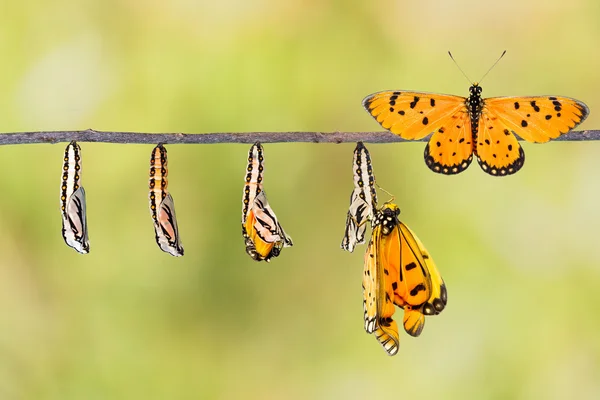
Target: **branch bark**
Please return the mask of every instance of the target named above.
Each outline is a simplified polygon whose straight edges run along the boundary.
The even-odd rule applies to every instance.
[[[230,143],[253,143],[257,141],[264,143],[284,143],[299,142],[322,143],[347,143],[361,141],[367,143],[377,143],[410,142],[386,131],[382,132],[263,132],[186,134],[182,133],[148,133],[99,131],[88,129],[81,131],[51,131],[8,133],[0,134],[0,145],[28,144],[69,142],[73,140],[80,142],[95,142],[129,144],[207,144]],[[593,141],[600,140],[600,130],[586,130],[584,131],[572,131],[553,140],[560,141]],[[420,141],[428,141],[427,137]]]

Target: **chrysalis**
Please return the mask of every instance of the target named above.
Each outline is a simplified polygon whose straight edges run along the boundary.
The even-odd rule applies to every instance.
[[[358,142],[354,152],[353,164],[354,182],[354,188],[350,198],[350,206],[348,211],[344,238],[341,243],[341,248],[350,252],[353,252],[355,245],[365,243],[365,235],[368,221],[373,219],[376,212],[377,200],[376,190],[374,186],[375,180],[372,169],[370,156],[368,151],[362,142]]]
[[[292,239],[286,235],[268,201],[262,185],[264,166],[263,149],[260,143],[256,142],[251,148],[249,152],[243,197],[242,222],[242,232],[245,242],[247,254],[256,261],[264,260],[268,262],[273,257],[279,256],[282,248],[293,246]]]
[[[167,178],[168,173],[167,162],[167,151],[162,144],[158,144],[152,151],[150,162],[149,197],[150,210],[155,230],[155,236],[157,244],[163,251],[175,256],[182,256],[184,252],[179,235],[173,199],[167,190],[168,183]]]
[[[64,159],[60,199],[61,203],[62,223],[62,234],[66,244],[80,253],[85,254],[89,252],[89,244],[87,228],[85,191],[80,182],[81,176],[81,150],[79,145],[74,140],[66,147]]]

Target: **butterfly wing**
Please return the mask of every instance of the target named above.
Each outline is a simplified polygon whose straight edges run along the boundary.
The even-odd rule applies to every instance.
[[[381,250],[382,228],[381,224],[377,224],[374,228],[371,240],[365,254],[365,261],[363,279],[363,297],[365,329],[369,333],[373,333],[389,355],[395,355],[399,347],[399,339],[397,323],[392,318],[395,311],[393,299],[393,278],[394,274],[390,272],[387,266],[381,264]]]
[[[406,332],[414,337],[418,337],[421,333],[424,327],[425,320],[425,316],[419,308],[413,308],[407,305],[404,309],[403,325]]]
[[[381,235],[381,226],[378,225],[373,228],[372,236],[365,253],[364,263],[363,282],[362,286],[363,290],[363,302],[365,330],[370,334],[374,332],[377,328],[378,311],[377,308],[377,291],[378,289],[377,276],[378,254],[379,242]]]
[[[411,237],[413,241],[412,242],[419,248],[425,267],[426,273],[429,275],[431,283],[431,291],[428,300],[423,304],[420,307],[421,312],[425,315],[437,315],[444,309],[447,303],[447,290],[444,282],[433,260],[423,244],[410,228],[404,224],[400,222],[400,228],[405,237]]]
[[[420,92],[398,91],[384,91],[369,95],[363,101],[364,108],[380,123],[382,127],[405,139],[414,140],[420,139],[442,127],[448,128],[448,124],[452,122],[450,117],[462,110],[466,111],[464,97]]]
[[[405,331],[412,336],[419,336],[423,329],[425,321],[425,315],[435,315],[443,310],[447,302],[447,292],[443,281],[432,259],[422,243],[414,233],[401,221],[398,226],[399,237],[401,248],[399,252],[401,268],[398,287],[395,291],[396,304],[405,310],[403,323]]]
[[[425,160],[428,167],[435,172],[446,174],[456,174],[466,169],[472,160],[471,126],[465,97],[419,92],[385,91],[367,96],[363,101],[363,107],[385,128],[405,139],[414,140],[420,139],[433,132],[425,151]]]
[[[543,143],[548,141],[568,132],[583,121],[589,113],[587,106],[578,100],[564,97],[548,96],[537,96],[533,97],[500,97],[485,99],[479,126],[480,126],[477,143],[477,151],[478,161],[482,169],[491,175],[502,176],[516,173],[524,165],[525,155],[514,134],[516,134],[525,140],[536,143]]]
[[[471,163],[473,156],[473,148],[471,123],[469,115],[466,109],[461,109],[447,118],[447,121],[434,132],[426,146],[424,154],[426,164],[432,171],[448,175],[456,174],[465,170]]]
[[[494,134],[499,126],[499,135],[505,128],[527,141],[537,143],[544,143],[570,131],[585,120],[589,114],[589,108],[582,102],[573,98],[554,96],[534,96],[530,97],[499,97],[484,99],[483,117],[487,114],[490,118],[490,126],[494,126]]]
[[[86,200],[84,188],[81,185],[68,199],[63,216],[63,237],[66,243],[80,253],[85,254],[89,252],[89,244],[87,227],[86,204]]]
[[[348,211],[344,237],[341,244],[341,248],[350,252],[353,252],[355,245],[365,243],[365,235],[367,227],[367,222],[373,218],[375,212],[377,201],[376,191],[374,185],[375,180],[373,174],[370,156],[366,148],[362,142],[358,142],[354,151],[353,166],[354,188],[350,198],[350,206]]]
[[[155,223],[155,233],[157,243],[162,250],[174,256],[182,256],[184,252],[179,235],[174,203],[173,199],[170,193],[167,193],[165,197],[161,202],[157,212],[157,219]]]

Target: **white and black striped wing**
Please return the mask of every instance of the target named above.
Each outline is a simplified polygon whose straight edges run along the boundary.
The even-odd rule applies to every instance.
[[[157,212],[157,218],[154,225],[155,229],[156,241],[158,245],[163,251],[175,256],[182,256],[184,252],[179,234],[173,198],[169,192],[159,205]]]
[[[70,197],[66,206],[66,211],[63,215],[63,226],[62,231],[65,242],[71,247],[80,253],[85,254],[89,252],[89,243],[87,227],[86,206],[86,200],[84,188],[80,186]]]
[[[259,237],[264,241],[268,243],[281,243],[285,247],[291,247],[293,244],[292,239],[285,232],[278,220],[273,210],[269,204],[264,191],[261,191],[256,197],[252,208],[254,213],[255,219],[254,227]]]

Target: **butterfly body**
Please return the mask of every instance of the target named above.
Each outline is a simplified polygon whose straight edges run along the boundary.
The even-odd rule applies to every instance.
[[[373,233],[365,255],[363,279],[363,298],[365,330],[369,333],[373,333],[389,355],[394,355],[398,352],[399,342],[398,327],[393,318],[396,306],[404,309],[403,325],[406,332],[412,336],[419,336],[423,329],[426,315],[435,315],[443,311],[447,303],[447,291],[443,280],[425,247],[411,230],[397,218],[400,212],[396,204],[386,203],[377,213],[373,221]]]
[[[491,175],[502,176],[514,174],[523,166],[525,156],[515,134],[527,141],[537,143],[546,142],[568,132],[585,120],[590,111],[583,102],[568,97],[546,96],[481,98],[482,88],[476,83],[470,87],[470,94],[468,98],[457,96],[422,92],[402,91],[384,91],[367,96],[363,101],[363,106],[384,128],[408,140],[420,140],[431,133],[424,155],[426,165],[435,172],[450,175],[460,173],[468,167],[475,156],[483,170]]]

